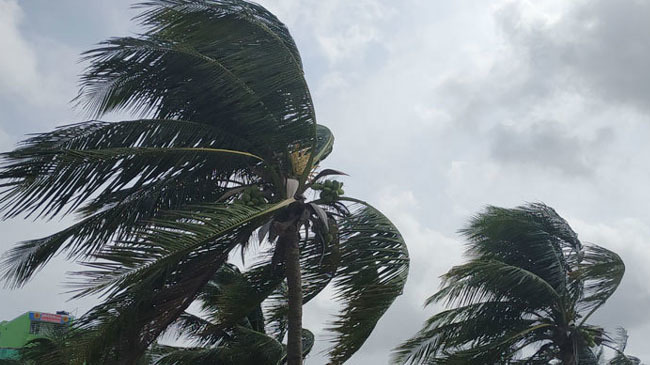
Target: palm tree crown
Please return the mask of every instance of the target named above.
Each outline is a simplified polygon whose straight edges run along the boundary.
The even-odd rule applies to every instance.
[[[442,289],[428,299],[427,304],[442,302],[453,307],[430,318],[419,333],[396,350],[396,361],[403,363],[456,363],[460,364],[533,363],[545,364],[555,359],[565,364],[590,364],[595,362],[594,348],[608,340],[604,329],[587,324],[587,320],[615,291],[622,279],[625,267],[619,256],[599,246],[581,243],[573,230],[553,209],[542,204],[532,204],[512,209],[490,207],[472,219],[467,227],[460,232],[467,238],[467,263],[454,267],[444,275]]]
[[[4,255],[1,275],[10,286],[21,287],[57,253],[89,267],[78,275],[77,297],[100,293],[104,300],[76,322],[78,326],[95,332],[94,341],[85,341],[86,353],[104,353],[103,363],[134,363],[161,334],[184,313],[235,250],[257,243],[268,256],[225,288],[219,298],[218,329],[233,329],[266,299],[284,298],[280,287],[288,285],[289,309],[282,314],[268,314],[266,319],[288,320],[290,362],[300,362],[300,307],[331,283],[344,306],[331,329],[336,334],[330,356],[332,363],[342,363],[358,350],[405,284],[409,258],[401,235],[387,218],[367,203],[345,196],[340,183],[325,179],[340,172],[316,169],[332,150],[334,138],[328,128],[318,125],[298,50],[286,27],[276,17],[261,6],[241,0],[152,0],[140,4],[143,33],[135,37],[112,38],[84,55],[90,65],[82,77],[78,104],[99,117],[110,111],[125,110],[140,114],[138,119],[117,122],[87,121],[33,136],[15,150],[2,155],[0,171],[0,207],[5,219],[19,216],[54,217],[76,212],[79,221],[54,235],[21,243]],[[311,190],[322,190],[320,198],[307,202]]]

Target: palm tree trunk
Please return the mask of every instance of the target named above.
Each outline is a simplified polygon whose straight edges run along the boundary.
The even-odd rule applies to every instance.
[[[566,341],[564,346],[560,346],[560,355],[562,362],[563,365],[577,365],[576,356],[574,345],[573,347],[572,345],[573,340],[570,338]]]
[[[286,251],[285,252],[286,273],[288,290],[288,331],[287,354],[287,365],[302,365],[302,294],[301,275],[299,245],[299,236],[296,225],[293,225],[285,231],[285,234],[279,238],[280,243],[284,245]]]

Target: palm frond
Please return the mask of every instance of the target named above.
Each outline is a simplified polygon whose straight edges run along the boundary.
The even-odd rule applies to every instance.
[[[564,219],[559,216],[553,209],[543,204],[533,204],[510,209],[495,207],[487,207],[485,211],[471,220],[467,227],[459,232],[468,239],[468,247],[467,252],[470,257],[481,257],[485,259],[495,259],[514,266],[518,266],[535,274],[551,285],[555,291],[562,295],[568,290],[567,281],[567,262],[564,256],[566,252],[579,250],[581,246],[577,236]]]
[[[212,249],[178,263],[171,272],[159,272],[153,275],[124,291],[114,293],[102,303],[93,308],[78,320],[78,326],[83,329],[93,329],[96,335],[88,339],[85,345],[94,356],[115,358],[116,362],[131,363],[142,356],[145,351],[186,309],[194,300],[203,286],[208,282],[215,272],[228,259],[222,249]]]
[[[156,226],[138,234],[141,241],[118,243],[96,255],[99,261],[87,264],[93,269],[79,273],[88,279],[78,284],[79,296],[102,292],[106,299],[102,304],[96,306],[79,321],[82,326],[96,328],[102,335],[89,346],[97,352],[118,354],[123,359],[136,359],[171,324],[176,320],[197,297],[216,272],[226,261],[232,249],[248,240],[255,229],[272,214],[293,201],[292,200],[260,207],[249,207],[237,204],[226,206],[204,206],[176,212],[166,220],[155,220]]]
[[[561,297],[550,284],[536,274],[525,269],[496,260],[484,259],[475,259],[466,264],[454,267],[442,277],[444,288],[426,300],[426,304],[443,300],[448,305],[462,305],[478,303],[488,300],[492,301],[511,300],[526,303],[532,307],[536,306],[541,308],[554,306]]]
[[[367,203],[352,200],[351,214],[339,220],[339,234],[341,257],[334,284],[337,299],[344,303],[344,307],[330,329],[335,333],[334,345],[329,352],[331,363],[339,364],[350,358],[363,344],[369,336],[379,320],[397,297],[401,294],[407,278],[409,265],[409,256],[402,236],[388,218]]]
[[[597,245],[585,245],[583,248],[584,254],[584,258],[578,265],[577,270],[571,273],[572,277],[583,284],[583,294],[578,303],[578,310],[587,312],[582,319],[581,323],[583,323],[601,306],[607,301],[616,290],[621,283],[625,270],[625,266],[620,256],[613,252]]]
[[[213,323],[208,320],[196,315],[185,312],[178,317],[166,331],[166,333],[169,333],[190,342],[193,345],[201,347],[218,344],[223,338],[228,336],[227,332],[223,329],[219,328]]]
[[[213,249],[222,251],[221,254],[226,254],[236,245],[246,243],[252,234],[262,223],[279,210],[293,202],[292,198],[281,202],[252,207],[241,204],[224,205],[220,204],[187,207],[185,210],[178,210],[168,213],[166,219],[160,218],[153,221],[153,227],[146,227],[137,234],[138,241],[113,244],[94,256],[100,261],[87,263],[93,270],[78,273],[88,279],[78,285],[80,291],[76,296],[82,296],[108,291],[109,296],[135,286],[141,286],[154,278],[159,274],[172,270],[179,263],[189,258],[198,257]]]
[[[181,348],[166,347],[160,353],[160,357],[155,363],[159,365],[204,364],[243,365],[272,364],[279,364],[284,353],[284,349],[280,343],[271,337],[264,334],[242,326],[238,326],[229,331],[228,337],[215,347]]]
[[[296,143],[307,145],[314,139],[314,115],[312,103],[294,42],[286,28],[277,18],[260,6],[243,1],[216,1],[202,2],[178,0],[174,1],[147,1],[139,6],[145,10],[139,17],[147,32],[138,38],[118,38],[107,41],[100,47],[85,54],[91,64],[82,79],[82,89],[78,99],[89,111],[99,114],[118,109],[153,112],[157,117],[209,121],[214,124],[227,125],[229,130],[254,132],[257,137],[266,136],[269,145],[283,147]]]
[[[0,179],[11,180],[3,186],[7,189],[2,192],[0,210],[7,210],[7,218],[23,212],[33,213],[40,210],[39,215],[54,216],[68,205],[68,213],[96,194],[110,194],[132,186],[138,187],[171,177],[182,175],[194,175],[201,169],[205,175],[212,175],[216,170],[223,179],[252,168],[259,157],[242,151],[194,147],[158,148],[142,148],[119,148],[88,150],[52,150],[24,151],[11,159],[18,161],[4,166]]]
[[[218,283],[214,281],[208,284],[199,297],[203,304],[203,310],[209,314],[217,329],[227,328],[237,324],[244,320],[250,323],[251,327],[264,333],[264,319],[260,307],[262,303],[284,280],[284,270],[282,266],[277,266],[273,263],[267,263],[258,266],[246,272],[228,276],[226,280],[222,280]]]
[[[83,209],[83,214],[88,216],[67,228],[50,236],[20,243],[4,254],[2,258],[2,276],[8,286],[18,287],[24,284],[44,265],[57,253],[66,252],[68,259],[75,260],[82,259],[86,261],[114,240],[122,241],[135,240],[134,234],[145,226],[150,225],[153,218],[167,211],[210,201],[218,201],[229,189],[224,186],[234,181],[220,181],[211,176],[196,176],[174,176],[137,187],[127,188],[111,193],[105,193],[97,197]]]

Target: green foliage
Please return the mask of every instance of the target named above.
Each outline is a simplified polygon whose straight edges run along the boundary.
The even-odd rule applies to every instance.
[[[9,287],[22,287],[57,253],[86,267],[72,278],[76,297],[100,294],[102,301],[75,322],[74,354],[88,363],[133,363],[147,353],[173,361],[238,361],[242,349],[258,343],[270,357],[257,360],[277,359],[287,323],[285,257],[282,245],[277,245],[278,227],[297,216],[304,303],[310,301],[332,282],[344,306],[334,325],[332,363],[342,363],[358,350],[405,284],[409,258],[402,237],[389,220],[367,204],[343,197],[342,182],[327,180],[323,185],[323,198],[305,203],[304,191],[325,176],[344,174],[339,171],[315,168],[332,152],[334,137],[327,127],[318,125],[298,51],[286,27],[262,6],[242,0],[152,0],[140,4],[143,33],[133,37],[112,38],[84,55],[89,65],[82,77],[77,103],[95,117],[119,110],[141,114],[138,119],[115,122],[87,121],[29,137],[16,150],[0,155],[0,209],[5,219],[23,216],[50,218],[76,214],[78,221],[66,229],[46,237],[20,243],[1,257],[0,275]],[[195,349],[152,348],[158,337],[181,321],[199,340]],[[249,245],[260,245],[261,262],[241,274],[227,263],[237,248],[245,255]],[[198,299],[210,320],[189,317],[185,310]],[[310,350],[314,335],[304,332],[304,348]],[[223,349],[225,338],[236,339]]]
[[[512,209],[490,207],[472,219],[462,233],[467,239],[467,263],[454,267],[442,277],[442,288],[427,300],[427,304],[442,302],[451,308],[431,317],[419,333],[396,349],[395,362],[412,364],[419,363],[545,363],[557,359],[568,363],[591,364],[596,357],[594,351],[596,347],[608,341],[603,329],[585,323],[597,308],[601,306],[614,292],[622,279],[625,268],[619,256],[599,246],[582,244],[567,223],[551,208],[542,204],[533,204]]]

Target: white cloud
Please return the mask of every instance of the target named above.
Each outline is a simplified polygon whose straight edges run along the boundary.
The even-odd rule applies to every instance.
[[[35,53],[20,33],[19,26],[23,20],[24,15],[18,3],[14,0],[1,0],[0,3],[0,36],[0,48],[2,55],[0,58],[0,93],[7,95],[18,95],[26,99],[41,98],[39,90],[39,82],[40,78],[37,66],[37,59]]]
[[[39,34],[30,38],[26,37],[25,30],[31,25],[25,18],[25,14],[19,3],[14,0],[0,0],[0,59],[0,95],[3,99],[20,105],[41,108],[65,108],[69,100],[75,95],[76,85],[76,77],[80,71],[80,67],[76,61],[80,51],[66,45],[63,41],[54,39],[45,34]]]

